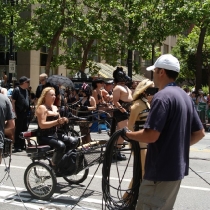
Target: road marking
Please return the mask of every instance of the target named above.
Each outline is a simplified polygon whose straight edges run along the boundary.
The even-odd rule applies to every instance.
[[[181,185],[181,188],[191,189],[205,191],[210,191],[210,188],[197,187],[193,187],[189,186]]]
[[[199,173],[210,174],[210,172],[198,171],[195,172]]]
[[[198,187],[189,186],[181,185],[181,188],[190,189],[198,190],[203,191],[210,191],[210,188],[206,188]],[[21,169],[25,169],[28,167],[12,166],[12,165],[9,167],[14,168]],[[2,185],[1,187],[0,185],[0,189],[6,187],[8,189],[14,189],[14,187],[11,187]],[[26,192],[26,190],[27,189],[23,188],[16,187],[17,190],[21,191],[25,190]],[[96,175],[95,174],[95,178],[102,179],[102,176]],[[118,178],[112,177],[110,177],[110,180],[118,180]],[[130,179],[123,179],[124,182],[130,182]],[[210,172],[197,171],[199,172],[197,173],[208,173],[206,174],[210,173]],[[93,175],[90,175],[89,173],[88,177],[92,178]],[[0,165],[1,167],[5,167],[4,165]],[[55,193],[54,195],[56,196],[56,195]],[[98,203],[97,200],[96,203]],[[60,194],[57,194],[57,196],[58,195]]]
[[[200,149],[191,147],[190,150],[190,151],[203,152],[210,153],[210,149]]]
[[[28,167],[11,166],[13,165],[10,166],[11,168],[24,169],[24,170]],[[102,176],[98,175],[95,175],[95,178],[102,179]],[[110,177],[110,180],[119,180],[119,179],[114,177]],[[197,173],[205,173],[209,174],[210,172],[197,171]],[[130,182],[130,179],[123,179],[124,182]],[[93,176],[94,175],[90,175],[89,173],[88,177],[92,178]],[[0,165],[0,167],[6,167],[4,165]],[[78,175],[83,175],[79,173]]]

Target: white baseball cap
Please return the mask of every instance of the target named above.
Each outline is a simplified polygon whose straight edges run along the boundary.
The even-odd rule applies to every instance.
[[[151,71],[155,69],[156,68],[162,68],[167,70],[171,70],[176,72],[180,72],[180,64],[177,58],[170,54],[163,54],[165,55],[161,55],[156,61],[153,66],[147,67],[146,69],[147,71]]]

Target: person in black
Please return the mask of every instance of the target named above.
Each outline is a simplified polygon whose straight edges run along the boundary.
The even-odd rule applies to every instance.
[[[54,88],[50,87],[48,87],[43,90],[41,95],[39,99],[38,100],[36,108],[36,114],[38,122],[37,140],[40,145],[49,145],[54,148],[55,148],[51,162],[52,166],[56,166],[60,161],[64,154],[66,152],[71,149],[75,149],[78,144],[78,140],[79,139],[68,136],[62,134],[57,132],[57,127],[64,124],[68,122],[68,119],[65,117],[60,117],[57,106],[53,105],[54,102],[56,97],[55,96],[55,92]]]
[[[132,95],[132,91],[127,87],[126,83],[130,82],[131,78],[126,75],[122,67],[117,67],[115,71],[114,69],[113,75],[114,81],[116,85],[115,86],[113,90],[113,103],[116,109],[115,110],[113,114],[113,119],[112,123],[111,134],[117,129],[118,130],[123,128],[128,125],[128,121],[130,108],[131,105],[133,100]],[[126,160],[126,156],[120,152],[120,148],[122,147],[124,141],[120,136],[117,142],[117,146],[119,150],[116,155],[112,157],[120,161],[122,160]]]
[[[72,88],[71,91],[69,91],[67,103],[74,103],[79,100],[79,97],[76,89],[74,88]]]
[[[82,86],[82,90],[83,96],[82,100],[80,100],[79,105],[78,115],[79,117],[83,117],[90,116],[91,115],[93,110],[96,110],[96,102],[93,96],[91,96],[92,91],[91,90],[90,86],[88,84],[84,83]],[[80,125],[80,129],[82,137],[83,135],[85,136],[83,137],[82,138],[82,143],[84,144],[89,143],[91,141],[90,132],[90,128],[89,130],[90,124],[87,125],[86,122],[84,125]]]
[[[13,109],[16,115],[15,123],[16,127],[15,131],[15,135],[14,152],[20,152],[24,149],[25,145],[25,141],[19,138],[20,133],[26,131],[27,131],[28,127],[27,118],[30,108],[30,104],[28,90],[30,79],[24,76],[23,76],[19,79],[19,83],[20,85],[13,90],[12,95],[12,103]]]
[[[54,103],[56,106],[60,106],[60,91],[58,86],[47,81],[48,77],[48,75],[44,73],[39,75],[39,80],[40,84],[38,86],[36,90],[36,100],[38,100],[38,99],[41,95],[42,92],[44,88],[49,87],[53,87],[55,90],[56,98]]]

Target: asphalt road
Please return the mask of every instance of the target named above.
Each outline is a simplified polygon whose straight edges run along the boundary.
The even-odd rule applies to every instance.
[[[87,179],[82,183],[78,185],[70,185],[62,178],[57,178],[57,186],[55,192],[50,200],[46,201],[33,199],[27,191],[24,184],[23,178],[26,167],[32,162],[25,152],[21,152],[12,154],[10,173],[5,175],[5,165],[1,163],[0,170],[0,180],[2,180],[0,186],[0,210],[10,210],[14,208],[17,210],[26,209],[46,210],[47,209],[76,209],[102,210],[102,192],[101,185],[102,171],[100,166],[96,173],[97,165],[91,166]],[[210,133],[206,133],[206,136],[197,144],[191,147],[190,156],[190,167],[189,174],[182,182],[174,208],[176,210],[184,210],[188,209],[193,210],[210,210],[210,201],[209,203],[210,194]],[[125,170],[126,162],[122,161],[118,165],[118,170],[116,170],[115,163],[112,164],[110,176],[110,182],[114,183],[118,181],[118,171],[120,173]],[[124,179],[123,177],[122,186],[127,187],[132,176],[132,164],[129,164]],[[107,134],[97,134],[95,133],[91,135],[93,139],[108,139]],[[33,124],[30,128],[36,128]],[[90,182],[94,174],[94,177],[91,183]],[[9,159],[6,159],[7,165]],[[114,193],[113,189],[110,193]],[[79,203],[77,199],[81,199]]]

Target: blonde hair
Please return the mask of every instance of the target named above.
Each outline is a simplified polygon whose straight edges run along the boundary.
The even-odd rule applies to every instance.
[[[36,109],[41,105],[43,105],[45,102],[45,97],[47,93],[51,90],[55,90],[54,91],[56,90],[52,87],[48,87],[44,88],[39,99],[38,100],[37,104]]]
[[[48,75],[45,73],[43,73],[39,75],[39,77],[44,78],[48,78]]]

